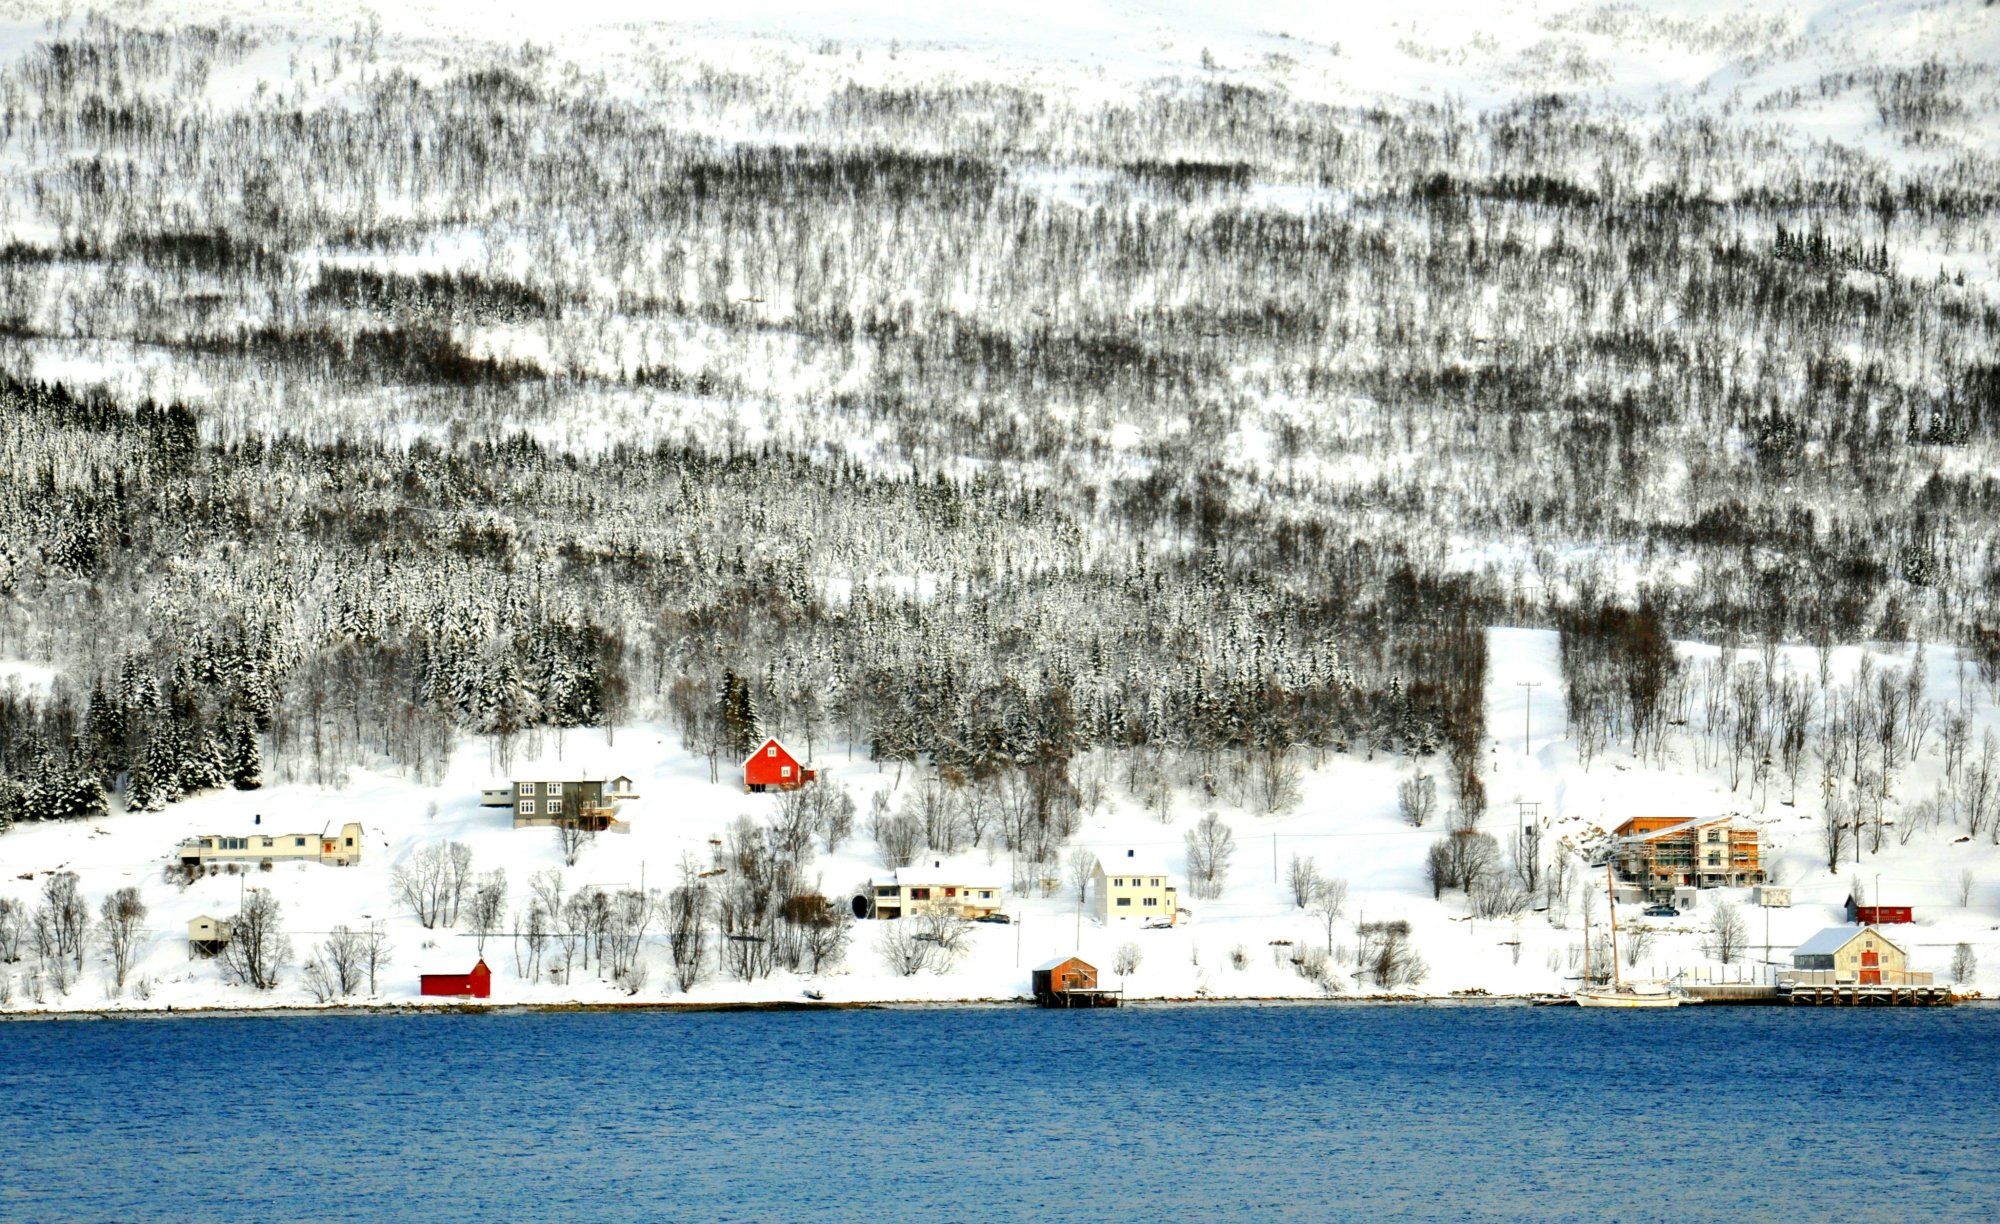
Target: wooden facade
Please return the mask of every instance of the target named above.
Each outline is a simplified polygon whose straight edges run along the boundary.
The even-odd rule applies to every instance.
[[[1053,1008],[1116,1006],[1122,999],[1122,991],[1100,988],[1098,969],[1078,957],[1072,956],[1051,961],[1033,970],[1031,981],[1032,991],[1037,1006]]]
[[[420,994],[424,996],[488,998],[491,992],[491,970],[481,958],[469,973],[462,974],[420,973]]]
[[[816,770],[801,764],[775,737],[764,741],[743,763],[745,790],[752,792],[794,789],[816,779]]]

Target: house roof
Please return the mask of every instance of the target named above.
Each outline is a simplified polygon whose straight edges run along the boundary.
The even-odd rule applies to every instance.
[[[1044,972],[1051,971],[1073,962],[1078,963],[1090,968],[1095,968],[1078,956],[1074,954],[1055,958],[1035,967],[1035,972]]]
[[[1694,817],[1657,829],[1625,835],[1624,840],[1628,842],[1644,842],[1679,835],[1708,825],[1720,823],[1733,823],[1733,816],[1717,816]]]
[[[1885,902],[1879,901],[1871,902],[1858,900],[1850,893],[1844,904],[1864,909],[1910,909],[1914,907],[1908,902]]]
[[[958,859],[930,857],[898,869],[894,873],[896,884],[904,886],[926,886],[953,885],[999,889],[1003,887],[994,868],[986,864]]]
[[[1841,924],[1823,929],[1795,948],[1796,956],[1834,955],[1863,933],[1870,933],[1899,952],[1905,951],[1900,945],[1872,926],[1852,924]]]
[[[1098,869],[1107,875],[1120,874],[1130,875],[1165,876],[1170,875],[1164,855],[1155,850],[1144,847],[1102,846],[1094,851],[1098,861]]]
[[[798,759],[775,737],[767,737],[740,763],[739,768],[745,768],[771,745],[775,745],[787,756],[795,761]]]

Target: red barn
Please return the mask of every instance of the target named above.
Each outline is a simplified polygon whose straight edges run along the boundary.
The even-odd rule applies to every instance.
[[[1858,903],[1851,895],[1845,903],[1849,922],[1858,925],[1913,924],[1913,907],[1906,905],[1866,905]]]
[[[816,779],[816,770],[802,766],[775,738],[769,738],[743,762],[745,787],[747,791],[760,792],[770,789],[793,789]]]
[[[491,971],[481,958],[471,971],[465,974],[448,974],[428,973],[420,974],[420,995],[427,996],[490,998]]]

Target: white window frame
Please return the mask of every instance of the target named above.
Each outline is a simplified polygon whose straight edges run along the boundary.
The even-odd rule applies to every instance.
[[[557,796],[563,794],[563,783],[559,782],[550,782],[546,784],[546,793],[551,796]]]
[[[781,777],[789,779],[792,775],[793,771],[791,764],[781,765]]]
[[[536,801],[531,799],[521,800],[520,807],[520,814],[526,816],[533,816],[537,814],[536,807]]]
[[[776,744],[767,745],[766,752],[766,758],[775,759],[779,753]]]
[[[532,782],[522,782],[518,784],[518,794],[525,797],[534,795],[535,791],[535,784]]]

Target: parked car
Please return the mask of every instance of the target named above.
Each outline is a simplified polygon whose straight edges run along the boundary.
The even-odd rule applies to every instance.
[[[1009,915],[1001,912],[995,912],[978,917],[974,921],[981,923],[1004,924],[1010,924],[1012,920]]]
[[[1157,918],[1145,922],[1143,928],[1148,930],[1171,929],[1174,925],[1172,921],[1162,918]]]
[[[1679,916],[1679,911],[1673,906],[1669,904],[1656,904],[1646,908],[1643,912],[1646,917],[1674,918]]]

